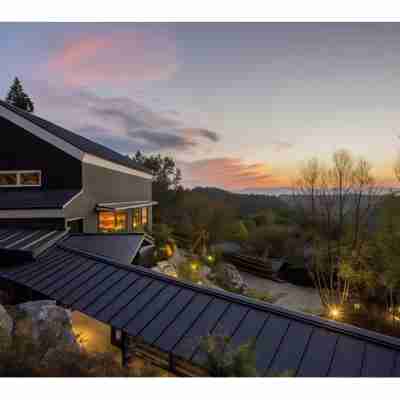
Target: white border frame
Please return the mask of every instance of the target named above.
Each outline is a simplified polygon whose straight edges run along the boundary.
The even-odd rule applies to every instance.
[[[15,185],[4,185],[0,184],[0,189],[3,188],[12,188],[37,187],[41,187],[42,185],[42,171],[40,170],[0,170],[0,175],[11,174],[15,174],[17,178],[17,184]],[[37,173],[39,174],[39,184],[21,184],[21,174],[30,174]]]

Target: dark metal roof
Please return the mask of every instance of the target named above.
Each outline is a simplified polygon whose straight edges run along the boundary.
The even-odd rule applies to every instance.
[[[126,156],[119,153],[102,145],[70,131],[44,119],[20,109],[0,100],[0,105],[15,113],[21,117],[36,125],[50,133],[74,146],[82,151],[112,162],[150,174],[151,172]]]
[[[97,233],[95,234],[73,234],[68,236],[62,243],[65,246],[74,249],[97,255],[106,257],[125,264],[131,264],[140,249],[141,245],[145,240],[145,233],[134,233],[106,234]]]
[[[70,200],[81,191],[79,190],[48,190],[28,188],[20,189],[5,189],[1,188],[0,205],[0,209],[6,210],[23,209],[61,209]]]
[[[45,229],[38,230],[28,229],[0,229],[0,257],[5,258],[9,258],[13,257],[19,260],[24,259],[32,260],[65,236],[69,232],[65,231]]]
[[[226,292],[185,283],[144,268],[123,265],[58,244],[45,253],[37,261],[7,270],[0,269],[0,277],[28,287],[65,305],[141,339],[145,344],[167,356],[172,366],[180,360],[185,360],[195,365],[202,365],[204,357],[199,347],[200,338],[210,332],[222,332],[231,337],[233,345],[239,345],[251,339],[255,340],[257,369],[265,376],[290,370],[296,376],[400,376],[400,340],[395,338],[293,311]]]

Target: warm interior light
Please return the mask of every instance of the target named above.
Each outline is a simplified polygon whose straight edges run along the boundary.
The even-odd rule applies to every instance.
[[[361,305],[360,303],[359,303],[355,303],[354,305],[354,309],[358,311],[359,309],[360,311]]]
[[[329,312],[330,316],[335,319],[336,318],[340,317],[341,312],[339,308],[337,307],[332,307]]]

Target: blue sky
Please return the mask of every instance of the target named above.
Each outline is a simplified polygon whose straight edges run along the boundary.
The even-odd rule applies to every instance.
[[[400,145],[399,107],[400,23],[270,23],[33,23],[0,23],[0,43],[3,63],[0,72],[0,93],[5,94],[14,76],[19,76],[35,102],[37,114],[125,153],[131,153],[137,150],[173,155],[182,167],[186,185],[211,185],[234,189],[279,187],[289,185],[301,160],[317,155],[324,159],[339,148],[347,148],[372,162],[380,179],[389,185],[393,182],[392,164]]]

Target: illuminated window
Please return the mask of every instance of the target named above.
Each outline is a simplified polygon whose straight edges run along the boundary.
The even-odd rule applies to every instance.
[[[133,210],[133,218],[132,225],[134,230],[138,228],[146,226],[148,223],[148,208],[136,208],[134,209]]]
[[[12,187],[41,186],[41,171],[0,171],[0,187]]]
[[[98,226],[100,232],[118,232],[127,230],[127,214],[124,212],[99,212],[98,217],[99,221]]]
[[[134,229],[138,228],[141,224],[141,209],[137,208],[133,209],[133,229]]]
[[[25,186],[29,185],[30,186],[40,186],[41,182],[41,176],[39,172],[25,172],[20,174],[20,185]]]
[[[142,225],[147,225],[148,223],[148,208],[142,208]]]
[[[17,186],[17,174],[15,173],[9,173],[1,172],[0,175],[0,186]]]

